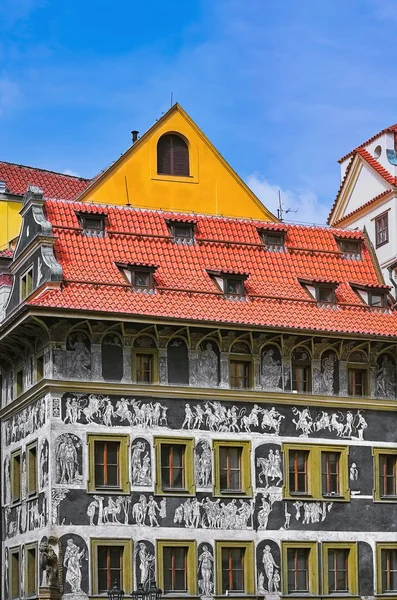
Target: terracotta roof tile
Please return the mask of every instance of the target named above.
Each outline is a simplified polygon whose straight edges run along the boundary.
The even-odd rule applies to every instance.
[[[284,224],[286,251],[273,253],[263,246],[257,230],[268,226],[264,222],[199,215],[194,215],[196,227],[196,242],[192,245],[175,244],[169,235],[166,220],[179,218],[174,213],[107,206],[107,230],[104,238],[83,237],[75,214],[88,206],[82,202],[46,201],[45,209],[56,236],[55,254],[62,266],[64,283],[61,289],[48,290],[30,299],[30,304],[49,307],[177,319],[318,331],[393,336],[397,334],[397,315],[393,312],[379,312],[360,303],[349,283],[379,286],[377,274],[362,232]],[[131,291],[116,263],[145,264],[157,265],[154,276],[156,292],[150,295]],[[209,270],[249,274],[245,283],[248,298],[236,301],[224,298],[208,274]],[[332,309],[322,308],[308,296],[298,279],[329,281],[337,282],[336,296],[338,305]],[[363,240],[362,259],[356,260],[343,257],[336,240],[340,237]]]
[[[45,198],[50,198],[70,200],[75,199],[89,184],[91,180],[73,176],[22,165],[0,161],[0,180],[5,181],[8,192],[15,195],[24,195],[29,185],[35,185],[39,187],[43,190]]]

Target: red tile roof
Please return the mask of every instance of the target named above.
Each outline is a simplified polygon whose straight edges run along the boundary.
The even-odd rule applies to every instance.
[[[29,304],[37,306],[146,316],[151,319],[159,318],[277,328],[386,336],[395,336],[397,332],[397,313],[367,308],[361,303],[348,283],[379,286],[377,274],[362,232],[281,224],[280,228],[285,231],[286,252],[273,252],[265,249],[257,229],[268,228],[268,223],[254,221],[197,215],[189,215],[188,219],[196,223],[196,243],[191,245],[175,244],[169,234],[166,221],[179,219],[180,215],[162,212],[121,207],[107,207],[106,237],[90,237],[82,235],[76,212],[97,211],[97,206],[76,202],[46,201],[46,213],[56,235],[55,254],[63,269],[63,285],[58,289],[45,290],[31,297]],[[155,294],[133,292],[118,267],[118,263],[155,265]],[[250,274],[245,282],[247,298],[242,300],[226,299],[209,276],[207,271],[218,271]],[[333,280],[339,284],[336,291],[337,307],[323,308],[309,297],[297,279]],[[362,239],[362,260],[346,259],[339,250],[335,236]]]
[[[50,198],[70,200],[75,199],[90,183],[89,179],[82,178],[17,164],[0,161],[0,180],[6,181],[6,187],[8,192],[15,195],[24,195],[29,185],[35,185],[39,187],[43,190],[45,198]]]
[[[366,146],[381,136],[385,133],[397,133],[397,124],[395,124],[391,126],[384,129],[373,136],[361,144],[356,148],[341,158],[340,158],[338,162],[341,163],[347,158],[351,156],[360,148],[362,148]]]
[[[13,252],[11,249],[7,248],[7,249],[0,250],[0,258],[12,258],[13,256]]]

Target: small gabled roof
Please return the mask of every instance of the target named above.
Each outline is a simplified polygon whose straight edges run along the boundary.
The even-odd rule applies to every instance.
[[[363,148],[381,136],[386,133],[397,133],[397,124],[395,124],[391,126],[384,129],[373,136],[364,142],[344,156],[339,159],[338,162],[341,163],[351,156],[353,156],[358,149]]]
[[[23,196],[30,185],[34,185],[39,187],[43,190],[45,198],[49,198],[69,200],[75,199],[89,184],[91,180],[83,178],[38,168],[2,161],[0,161],[0,180],[5,181],[7,192],[13,195]]]

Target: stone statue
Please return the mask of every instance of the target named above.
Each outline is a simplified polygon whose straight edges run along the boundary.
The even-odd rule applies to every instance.
[[[280,383],[282,372],[282,368],[281,361],[274,358],[274,354],[275,352],[273,348],[271,348],[262,353],[262,373],[261,377],[262,383],[262,387],[267,390],[276,390],[281,388]]]
[[[216,387],[219,381],[218,370],[218,357],[213,348],[211,342],[206,342],[205,350],[200,353],[199,362],[199,381],[201,386],[206,387]]]
[[[376,390],[377,396],[386,398],[395,397],[396,385],[395,365],[389,358],[386,354],[382,358],[380,365],[378,362],[378,365],[376,379]]]
[[[41,555],[41,568],[43,572],[43,583],[42,587],[55,587],[59,588],[59,573],[58,558],[53,548],[49,543],[44,542],[41,543],[39,548]]]

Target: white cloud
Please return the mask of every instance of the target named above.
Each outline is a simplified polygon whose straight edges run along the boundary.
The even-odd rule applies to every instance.
[[[63,172],[63,174],[78,177],[80,177],[80,174],[70,169],[65,169]]]
[[[321,203],[315,193],[309,190],[300,190],[295,192],[290,190],[283,190],[278,186],[271,183],[262,175],[258,173],[254,173],[248,176],[247,181],[248,185],[261,201],[273,214],[277,215],[277,209],[279,205],[279,191],[281,194],[281,198],[284,211],[284,221],[291,222],[295,222],[311,224],[325,225],[329,211],[329,206]],[[290,212],[285,212],[290,208]],[[296,210],[298,212],[291,212]]]
[[[8,109],[16,108],[15,107],[20,96],[20,92],[19,88],[17,84],[6,77],[2,77],[4,78],[0,78],[0,116]]]

